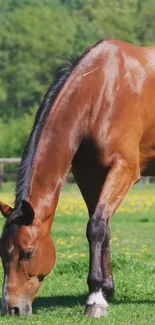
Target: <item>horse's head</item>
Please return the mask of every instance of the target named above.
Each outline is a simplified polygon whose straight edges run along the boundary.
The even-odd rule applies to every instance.
[[[2,311],[4,314],[8,313],[14,315],[26,315],[32,313],[32,303],[39,289],[44,278],[51,270],[55,261],[55,249],[50,236],[50,228],[47,224],[47,222],[42,222],[36,217],[30,204],[23,200],[19,212],[2,203],[0,205],[0,209],[3,215],[8,218],[3,230],[2,236],[0,242],[0,255],[1,255],[4,272],[4,281],[2,299]]]

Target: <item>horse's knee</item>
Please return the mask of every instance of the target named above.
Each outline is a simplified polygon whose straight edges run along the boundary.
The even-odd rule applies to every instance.
[[[97,242],[103,242],[106,234],[106,224],[104,219],[94,218],[94,217],[90,219],[87,225],[87,238],[90,243]]]

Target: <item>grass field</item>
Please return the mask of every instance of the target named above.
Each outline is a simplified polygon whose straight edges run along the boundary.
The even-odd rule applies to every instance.
[[[42,287],[33,305],[33,315],[28,318],[13,318],[9,316],[0,318],[0,324],[27,324],[44,325],[48,324],[53,325],[99,324],[112,325],[155,325],[155,185],[146,186],[142,188],[135,186],[130,192],[127,198],[111,222],[111,239],[113,271],[114,275],[116,292],[114,297],[110,304],[108,317],[102,319],[88,319],[82,315],[87,294],[87,287],[86,283],[88,268],[88,245],[86,240],[85,231],[87,220],[87,213],[85,205],[77,188],[74,184],[65,188],[61,196],[55,219],[52,233],[57,250],[57,263],[52,273],[46,278]],[[6,184],[0,193],[0,199],[8,203],[13,201],[13,186],[10,184]],[[0,283],[2,286],[3,272],[2,267],[0,264]],[[3,218],[0,217],[0,229],[2,229],[3,222]]]

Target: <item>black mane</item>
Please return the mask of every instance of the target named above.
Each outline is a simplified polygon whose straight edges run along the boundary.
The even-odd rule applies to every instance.
[[[30,182],[32,172],[32,168],[34,159],[38,145],[39,141],[45,122],[57,96],[64,85],[66,81],[75,67],[79,63],[79,58],[70,58],[67,64],[60,65],[56,70],[54,80],[52,84],[48,89],[38,110],[35,117],[33,128],[26,146],[22,156],[20,167],[17,176],[16,189],[15,208],[15,212],[20,209],[21,200],[25,199],[27,198]]]

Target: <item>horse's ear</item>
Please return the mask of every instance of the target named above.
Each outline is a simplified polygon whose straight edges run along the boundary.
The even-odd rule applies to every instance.
[[[34,219],[35,214],[33,209],[30,203],[25,200],[22,200],[22,207],[21,205],[22,213],[23,221],[23,225],[31,225]]]
[[[0,201],[0,210],[2,214],[5,218],[8,218],[12,213],[14,209],[9,206],[6,204]]]

